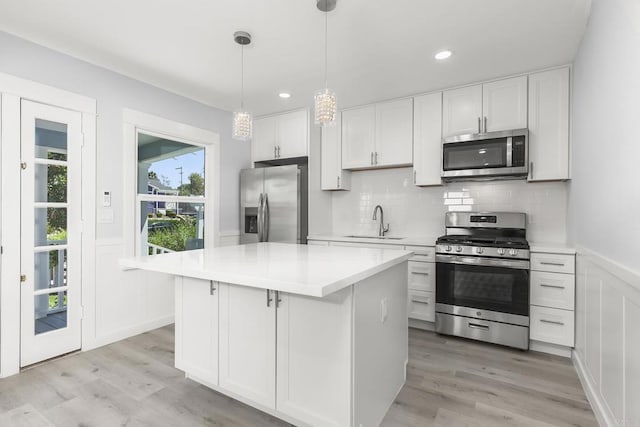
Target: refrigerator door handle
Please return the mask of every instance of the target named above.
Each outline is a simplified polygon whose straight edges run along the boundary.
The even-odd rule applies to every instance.
[[[262,214],[263,222],[262,226],[263,230],[263,241],[265,242],[269,241],[269,218],[270,214],[269,209],[268,195],[265,192],[263,199],[263,205]]]
[[[258,235],[258,242],[262,242],[263,241],[262,237],[263,233],[263,223],[262,225],[263,217],[263,203],[264,199],[262,193],[260,193],[258,203],[257,221]]]

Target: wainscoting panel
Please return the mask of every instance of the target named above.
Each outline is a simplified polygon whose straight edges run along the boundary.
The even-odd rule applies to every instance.
[[[600,424],[609,426],[640,427],[640,335],[640,289],[637,285],[640,281],[639,274],[584,248],[578,248],[577,260],[576,317],[576,347],[574,351],[574,361],[585,390]]]

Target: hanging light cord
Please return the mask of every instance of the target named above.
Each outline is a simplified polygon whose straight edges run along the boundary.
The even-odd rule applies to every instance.
[[[244,110],[243,102],[244,98],[244,44],[242,44],[241,47],[241,110]]]
[[[328,29],[327,31],[328,25],[327,23],[328,19],[328,11],[325,11],[325,88],[328,88],[328,71],[327,73],[328,65],[327,67],[328,59],[328,53],[327,55],[328,49],[327,45],[328,35],[327,37]]]

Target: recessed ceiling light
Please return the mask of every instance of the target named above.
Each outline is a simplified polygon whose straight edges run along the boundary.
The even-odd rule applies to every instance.
[[[452,52],[449,50],[444,50],[437,52],[434,56],[436,60],[444,60],[448,58],[452,55]]]
[[[280,98],[287,99],[291,97],[291,94],[286,92],[282,92],[278,95]]]

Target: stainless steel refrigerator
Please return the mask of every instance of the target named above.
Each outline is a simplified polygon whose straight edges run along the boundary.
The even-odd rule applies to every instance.
[[[240,176],[241,198],[241,233],[240,244],[262,242],[282,242],[306,244],[308,227],[308,177],[306,165],[287,165],[247,169],[242,169]]]

